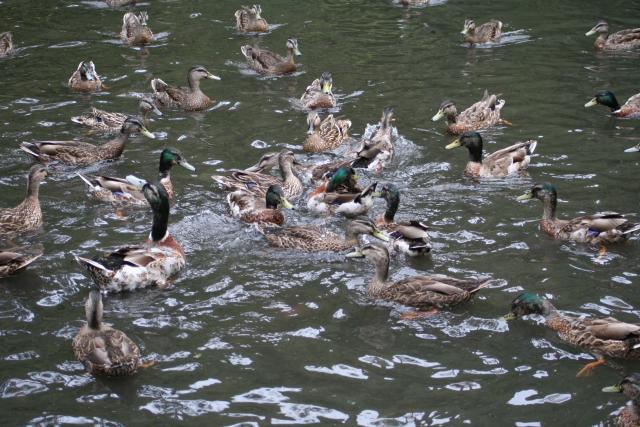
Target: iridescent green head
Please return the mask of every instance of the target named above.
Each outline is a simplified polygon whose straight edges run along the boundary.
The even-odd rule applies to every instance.
[[[585,107],[591,107],[597,104],[603,105],[609,107],[613,111],[614,111],[620,108],[619,104],[615,96],[611,91],[607,90],[602,90],[597,92],[591,100],[585,104]]]
[[[545,303],[545,300],[536,294],[527,292],[520,295],[512,301],[510,312],[505,317],[506,320],[510,320],[519,317],[530,314],[546,314],[547,310]]]
[[[167,147],[161,152],[160,159],[160,164],[159,169],[161,173],[167,172],[175,165],[179,165],[190,171],[195,171],[195,167],[194,167],[185,160],[179,150],[175,148],[171,147]]]
[[[552,184],[548,183],[536,183],[531,189],[530,191],[518,197],[517,200],[521,201],[524,200],[528,200],[534,198],[544,201],[545,199],[549,199],[553,201],[557,201],[557,192],[555,188]]]
[[[357,177],[354,169],[350,167],[345,166],[339,168],[332,174],[331,178],[328,183],[326,189],[327,192],[331,192],[335,191],[337,187],[346,186],[350,188],[354,187]]]
[[[292,209],[293,207],[290,202],[286,198],[283,189],[278,185],[271,185],[268,189],[266,195],[266,207],[270,209],[276,209],[281,208],[288,209]]]

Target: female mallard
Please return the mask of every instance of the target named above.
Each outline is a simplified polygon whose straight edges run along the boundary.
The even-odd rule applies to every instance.
[[[358,237],[361,235],[369,235],[388,242],[389,238],[382,233],[370,219],[365,217],[353,220],[348,224],[345,238],[331,232],[317,228],[297,226],[281,228],[282,227],[272,227],[261,230],[270,245],[279,248],[295,249],[307,252],[317,252],[321,251],[340,252],[348,250],[358,245]]]
[[[18,271],[25,268],[43,255],[43,250],[41,245],[37,245],[33,248],[26,249],[20,248],[0,249],[0,278],[6,277],[13,274]]]
[[[39,188],[41,183],[47,175],[47,169],[42,165],[37,164],[32,166],[29,172],[28,177],[27,193],[25,199],[18,205],[12,208],[0,209],[0,235],[30,231],[39,228],[42,224],[42,213],[39,201]]]
[[[241,52],[245,57],[249,66],[257,72],[268,74],[279,75],[291,73],[297,71],[297,65],[294,61],[294,55],[301,55],[298,46],[297,38],[289,38],[286,43],[288,51],[287,57],[285,58],[271,51],[247,45],[241,47]]]
[[[616,424],[619,427],[636,427],[640,425],[640,374],[635,373],[625,377],[621,382],[614,386],[606,387],[602,389],[603,392],[618,393],[623,393],[627,398],[631,400],[631,404],[626,406],[619,413],[617,417]]]
[[[146,11],[142,11],[137,15],[132,12],[127,12],[123,17],[123,23],[120,37],[124,43],[132,45],[142,45],[151,43],[154,39],[153,33],[148,26],[148,14]]]
[[[80,116],[75,116],[71,118],[72,122],[86,126],[90,128],[94,131],[113,133],[120,131],[124,122],[129,116],[125,114],[116,112],[109,112],[92,107],[91,111]],[[145,126],[149,122],[148,118],[150,111],[160,116],[163,113],[155,106],[152,99],[148,97],[145,97],[140,100],[139,106],[140,118]]]
[[[371,138],[362,141],[362,146],[357,153],[357,157],[350,165],[355,168],[364,168],[380,172],[392,159],[394,155],[394,148],[392,138],[393,129],[391,122],[395,120],[395,113],[391,107],[384,108],[382,116],[375,132]]]
[[[448,122],[447,127],[448,132],[455,135],[470,131],[488,128],[500,123],[509,123],[500,118],[501,110],[505,104],[505,100],[498,99],[498,95],[491,95],[485,90],[483,98],[458,115],[454,102],[447,100],[442,103],[438,112],[432,117],[432,121],[436,121],[446,116]]]
[[[294,152],[286,149],[280,152],[278,156],[278,161],[282,177],[282,180],[270,175],[244,170],[234,170],[230,176],[222,176],[218,175],[212,176],[213,180],[218,183],[221,188],[228,191],[245,190],[261,198],[265,196],[268,188],[272,185],[280,185],[284,191],[286,198],[293,201],[303,193],[303,186],[300,180],[295,174],[293,170],[293,165],[295,162]]]
[[[468,301],[477,291],[489,285],[489,281],[465,280],[442,275],[420,276],[412,276],[393,283],[388,282],[389,272],[389,253],[385,247],[374,245],[365,245],[360,250],[350,253],[346,257],[357,258],[365,257],[375,265],[376,271],[366,290],[371,297],[396,302],[408,306],[417,307],[420,311],[430,309],[431,312],[402,316],[406,318],[418,317],[425,314],[433,314],[437,309],[451,306]]]
[[[464,41],[470,44],[487,43],[492,43],[500,41],[502,27],[503,25],[501,21],[497,20],[492,20],[477,27],[473,19],[466,19],[464,23],[463,29],[460,33],[464,35]]]
[[[113,292],[129,291],[155,285],[165,289],[169,284],[169,279],[185,266],[185,257],[184,250],[168,231],[168,223],[170,206],[168,195],[163,186],[150,183],[132,176],[128,176],[127,181],[141,189],[150,205],[154,214],[152,228],[149,238],[144,245],[123,247],[105,256],[97,256],[92,260],[76,256],[76,260],[88,270],[92,278],[102,291]]]
[[[306,152],[318,153],[333,150],[348,140],[348,131],[351,126],[351,120],[336,120],[333,115],[328,115],[323,121],[315,110],[308,113],[307,119],[308,129],[307,133],[308,135],[303,145],[303,150]]]
[[[214,75],[209,72],[202,66],[193,66],[188,73],[188,81],[189,87],[184,87],[180,88],[169,85],[159,78],[152,79],[151,84],[156,104],[162,107],[177,107],[187,111],[199,111],[210,107],[214,102],[200,90],[200,79],[206,79],[221,80],[219,76]]]
[[[457,139],[444,148],[451,149],[458,147],[466,147],[470,155],[470,159],[465,169],[465,174],[469,176],[476,177],[489,178],[493,177],[497,178],[504,177],[511,174],[524,172],[530,162],[530,155],[535,151],[537,144],[537,140],[532,140],[520,142],[492,153],[483,158],[482,149],[483,143],[481,135],[474,131],[470,132],[466,132]]]
[[[392,248],[408,256],[415,256],[428,254],[431,249],[431,243],[427,231],[429,227],[420,220],[414,220],[395,222],[394,219],[400,203],[400,192],[394,184],[388,183],[382,186],[379,196],[386,201],[387,207],[383,217],[377,222],[380,228],[384,231],[390,234],[392,241]]]
[[[306,89],[303,95],[301,96],[300,101],[304,108],[308,109],[323,108],[333,108],[337,105],[335,97],[332,92],[332,75],[328,72],[324,72],[319,79],[315,79]]]
[[[634,232],[640,230],[640,224],[632,223],[620,213],[608,212],[566,220],[558,219],[556,215],[557,199],[557,193],[555,187],[548,183],[534,185],[530,191],[520,196],[517,200],[526,200],[534,198],[541,200],[543,204],[543,215],[539,225],[541,229],[555,239],[572,241],[594,245],[604,245],[624,241]]]
[[[81,61],[76,70],[71,76],[68,81],[68,86],[71,90],[79,92],[93,92],[102,90],[103,88],[102,82],[96,72],[93,61]]]
[[[103,323],[103,306],[101,293],[93,289],[87,299],[85,305],[85,310],[87,323],[79,330],[73,341],[72,345],[75,356],[92,375],[120,376],[126,376],[135,374],[139,368],[150,366],[141,362],[139,347],[121,331],[113,328]]]
[[[0,34],[0,57],[5,57],[11,55],[15,51],[13,50],[12,33],[10,32],[4,32]]]
[[[137,0],[105,0],[105,1],[108,6],[115,7],[119,7],[129,5],[135,5],[135,4]]]
[[[88,185],[88,194],[92,199],[113,204],[119,206],[125,206],[146,207],[148,204],[142,191],[138,188],[127,181],[126,179],[114,177],[93,175],[84,175],[76,173]],[[170,177],[170,170],[175,165],[179,165],[190,171],[195,171],[195,168],[185,160],[179,150],[171,147],[165,149],[161,152],[159,164],[159,183],[163,186],[167,193],[171,202],[175,197]]]
[[[594,43],[595,48],[599,50],[628,50],[640,47],[640,28],[628,29],[622,30],[610,35],[609,32],[609,26],[607,22],[601,19],[591,30],[584,34],[587,36],[591,36],[597,33],[599,34]]]
[[[293,207],[287,199],[282,188],[278,185],[272,185],[267,189],[265,197],[261,199],[246,190],[237,190],[232,192],[227,195],[227,201],[233,217],[248,223],[267,223],[281,225],[284,223],[284,215],[281,208],[288,209],[293,209]]]
[[[610,317],[604,318],[581,317],[562,314],[548,300],[544,299],[533,293],[523,293],[512,301],[510,313],[505,316],[505,321],[529,314],[538,314],[545,317],[547,327],[557,332],[562,340],[588,351],[597,356],[597,361],[588,364],[579,372],[578,376],[588,375],[592,369],[604,363],[604,356],[626,359],[640,359],[640,350],[638,349],[640,341],[640,325],[622,322]]]
[[[126,144],[132,135],[140,133],[152,139],[156,138],[151,132],[147,130],[140,120],[136,118],[128,117],[122,126],[119,136],[99,146],[80,141],[49,141],[23,142],[20,147],[24,151],[33,156],[37,160],[45,163],[51,161],[58,161],[65,164],[72,165],[80,165],[84,166],[93,164],[99,161],[108,160],[114,160],[119,158],[124,150]]]
[[[234,15],[236,19],[236,29],[241,32],[268,32],[269,29],[267,21],[261,17],[261,5],[255,4],[250,7],[242,6],[241,9],[237,10]]]
[[[603,90],[596,93],[596,95],[590,101],[585,104],[585,107],[591,107],[598,104],[606,106],[611,109],[611,115],[622,118],[640,118],[640,93],[633,95],[627,100],[623,106],[620,106],[614,94],[611,91]]]

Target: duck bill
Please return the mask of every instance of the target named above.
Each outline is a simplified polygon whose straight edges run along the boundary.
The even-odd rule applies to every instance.
[[[140,131],[141,134],[151,139],[155,139],[155,135],[147,129],[144,127],[142,127]]]
[[[184,160],[179,160],[178,163],[181,166],[186,169],[190,171],[194,171],[196,170],[194,166],[191,165],[191,164]]]
[[[129,183],[133,185],[140,190],[142,189],[147,182],[148,181],[144,180],[132,175],[127,175],[126,179]]]
[[[584,34],[586,35],[584,36],[591,36],[595,34],[596,32],[597,31],[593,28]]]
[[[326,94],[331,94],[332,88],[332,84],[329,82],[324,82],[322,85],[322,92]]]
[[[624,150],[624,152],[628,153],[635,152],[640,152],[640,144],[638,145]]]
[[[216,80],[220,81],[221,79],[220,77],[211,73],[208,73],[207,78],[207,79]]]
[[[512,313],[508,313],[502,317],[505,321],[508,321],[516,319],[516,316]]]
[[[307,133],[307,135],[312,135],[314,133],[315,129],[315,127],[313,121],[311,121],[308,126]]]
[[[299,49],[297,47],[294,49],[294,53],[297,57],[298,56],[302,55]]]
[[[439,110],[432,118],[431,120],[435,122],[436,121],[440,120],[444,115],[444,111],[443,110]]]
[[[282,198],[280,203],[282,208],[287,209],[294,209],[294,207],[286,198]]]
[[[445,149],[449,150],[455,148],[460,147],[461,145],[460,139],[456,139],[445,147]]]
[[[380,240],[387,242],[390,240],[388,236],[384,233],[379,230],[374,230],[372,234],[372,236]]]
[[[159,116],[162,116],[163,114],[156,106],[152,104],[152,109],[151,111],[155,114]]]
[[[533,198],[533,196],[531,192],[529,192],[524,194],[523,194],[515,199],[518,201],[524,201],[529,200]]]
[[[469,34],[468,33],[468,29],[464,28],[466,29],[463,29],[460,33],[460,34],[465,35]]]
[[[615,386],[610,386],[602,388],[603,393],[604,392],[611,393],[620,393],[622,392],[622,388],[618,385],[613,385]]]
[[[598,99],[594,98],[585,104],[584,103],[584,107],[588,108],[593,106],[597,105],[597,100]]]
[[[347,254],[346,257],[351,258],[363,258],[364,256],[364,254],[359,250],[357,250],[353,252]]]

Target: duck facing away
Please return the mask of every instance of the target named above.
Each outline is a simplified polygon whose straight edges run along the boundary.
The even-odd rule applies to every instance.
[[[640,374],[634,373],[627,376],[615,386],[606,387],[602,389],[603,392],[616,393],[623,393],[627,398],[631,400],[631,404],[622,409],[618,415],[616,421],[616,425],[619,427],[636,427],[640,425]]]
[[[333,82],[331,73],[327,72],[324,72],[319,79],[315,79],[306,89],[303,95],[301,96],[300,101],[304,108],[308,109],[325,108],[334,108],[337,104],[335,97],[332,92],[332,86]]]
[[[338,120],[331,114],[326,117],[323,121],[315,110],[308,113],[307,120],[308,128],[307,137],[303,145],[304,152],[317,153],[324,152],[332,150],[347,142],[349,137],[348,132],[351,126],[351,120]]]
[[[20,147],[24,151],[31,155],[38,161],[45,163],[52,161],[57,161],[69,165],[79,165],[84,166],[93,164],[101,161],[118,159],[122,154],[126,144],[131,136],[139,133],[154,140],[155,136],[137,118],[129,117],[123,124],[119,135],[110,141],[98,146],[86,142],[78,141],[47,141],[23,142]]]
[[[76,70],[71,76],[68,81],[68,86],[72,91],[81,92],[93,92],[103,90],[103,85],[95,69],[94,61],[81,61]]]
[[[269,50],[259,48],[246,45],[241,47],[241,52],[245,57],[249,66],[257,72],[266,74],[279,75],[291,73],[297,71],[297,65],[294,61],[294,56],[301,55],[298,45],[297,39],[293,38],[289,38],[286,43],[287,51],[288,49],[287,57],[285,58]]]
[[[286,197],[282,188],[278,185],[270,185],[267,190],[265,196],[262,200],[257,196],[249,191],[240,189],[232,192],[227,195],[227,201],[233,217],[247,223],[271,224],[282,225],[285,220],[282,209],[293,209],[293,207]]]
[[[6,277],[15,273],[25,268],[36,260],[41,257],[43,253],[43,249],[41,245],[36,245],[32,248],[14,248],[0,249],[0,278]]]
[[[622,118],[640,118],[640,93],[633,95],[626,101],[624,105],[620,106],[614,94],[611,91],[603,90],[596,93],[596,95],[590,101],[585,104],[585,107],[591,107],[599,104],[611,108],[611,115]]]
[[[543,202],[543,215],[540,221],[540,228],[546,233],[555,239],[559,240],[572,241],[594,245],[604,245],[627,240],[632,233],[640,230],[640,224],[633,224],[621,214],[613,212],[607,212],[565,220],[557,218],[556,214],[557,202],[557,193],[555,187],[548,183],[538,183],[533,186],[530,191],[518,197],[518,200],[527,200],[535,198]]]
[[[578,376],[584,376],[589,374],[593,368],[605,363],[604,356],[625,359],[640,359],[640,351],[640,325],[622,322],[610,317],[604,318],[582,317],[567,315],[559,312],[550,301],[532,293],[523,293],[513,300],[510,312],[505,316],[505,320],[510,320],[529,314],[538,314],[545,317],[546,326],[557,333],[562,340],[592,353],[597,356],[597,361],[586,365],[582,370],[578,372]]]
[[[360,250],[350,253],[346,257],[355,258],[365,258],[375,265],[375,273],[368,286],[367,291],[371,297],[390,301],[417,308],[421,311],[426,310],[432,310],[432,313],[418,313],[414,315],[402,316],[405,318],[420,317],[420,315],[431,314],[438,309],[453,306],[468,301],[477,292],[488,285],[490,281],[467,280],[441,275],[429,275],[413,276],[394,282],[389,282],[389,253],[385,247],[374,245],[365,245]]]
[[[84,114],[79,116],[75,116],[71,118],[72,122],[88,127],[93,131],[111,133],[119,132],[128,116],[127,114],[116,112],[110,112],[96,108],[92,108],[90,112]],[[139,107],[139,117],[145,126],[149,123],[148,115],[152,112],[157,115],[161,116],[162,112],[156,107],[152,99],[148,97],[145,97],[140,100]]]
[[[14,52],[12,36],[12,32],[2,32],[0,35],[0,57],[5,57],[10,55]]]
[[[137,16],[134,12],[127,12],[123,17],[123,23],[120,38],[124,43],[132,45],[142,45],[151,43],[154,39],[153,33],[148,26],[148,13],[145,11],[140,11]]]
[[[126,376],[135,374],[139,368],[148,366],[141,362],[139,347],[121,331],[113,328],[103,323],[103,304],[100,292],[92,290],[85,303],[86,323],[79,331],[73,340],[72,345],[75,356],[92,375],[118,376]]]
[[[188,111],[198,111],[206,109],[213,105],[213,101],[208,96],[204,94],[200,88],[200,81],[204,79],[221,80],[221,78],[211,73],[201,66],[193,66],[188,73],[188,87],[179,88],[174,86],[169,85],[159,78],[152,79],[151,83],[154,99],[157,105],[161,107],[176,107]]]
[[[497,98],[499,95],[490,94],[485,90],[483,98],[466,109],[462,113],[458,114],[455,105],[452,101],[447,100],[442,103],[437,113],[432,117],[432,121],[437,121],[443,117],[447,117],[447,131],[452,134],[457,135],[470,131],[489,128],[501,123],[510,124],[505,120],[501,119],[501,110],[505,104],[505,100]]]
[[[8,208],[0,209],[0,235],[3,235],[31,231],[40,227],[43,222],[42,217],[42,213],[39,200],[39,188],[41,183],[47,175],[47,169],[42,165],[36,164],[31,167],[28,176],[27,194],[24,200],[18,205],[12,208]]]
[[[185,256],[183,248],[168,231],[168,223],[170,206],[168,195],[163,186],[150,183],[132,176],[128,176],[127,181],[141,189],[153,212],[153,222],[149,238],[144,245],[123,247],[107,255],[98,256],[93,259],[88,259],[76,256],[76,260],[88,270],[92,278],[102,291],[116,293],[114,292],[129,291],[155,285],[165,289],[170,283],[170,278],[180,271],[185,265]]]
[[[372,136],[368,139],[363,139],[360,149],[357,152],[357,158],[350,164],[354,168],[364,168],[379,172],[390,163],[393,158],[395,149],[393,143],[393,128],[392,123],[395,119],[395,113],[391,107],[385,107],[378,125]]]
[[[476,132],[465,132],[462,136],[446,146],[445,149],[452,149],[458,147],[466,147],[470,155],[470,159],[465,168],[465,174],[474,177],[491,178],[489,177],[500,178],[511,174],[524,173],[530,162],[530,156],[535,151],[537,144],[537,140],[532,140],[520,142],[492,153],[483,158],[483,141],[481,135]]]
[[[601,20],[590,30],[584,35],[589,36],[599,34],[594,43],[594,47],[599,50],[628,50],[638,48],[640,47],[640,28],[628,29],[622,30],[612,34],[609,34],[609,26],[607,22],[603,20]]]
[[[141,207],[147,207],[148,203],[142,191],[137,187],[125,179],[116,177],[93,175],[83,175],[77,172],[77,175],[87,184],[89,197],[100,202],[110,203],[116,206]],[[179,165],[190,171],[195,171],[194,167],[186,161],[178,149],[170,147],[165,149],[160,153],[159,170],[159,183],[163,186],[167,193],[170,201],[174,200],[175,195],[170,177],[170,172],[173,166]]]
[[[492,20],[477,27],[473,19],[466,19],[461,33],[464,37],[464,41],[470,44],[491,43],[499,42],[501,37],[502,22],[498,20]]]
[[[241,9],[237,10],[234,15],[236,19],[236,29],[241,32],[268,32],[269,28],[267,21],[261,16],[262,11],[260,4],[255,4],[250,7],[242,6]]]

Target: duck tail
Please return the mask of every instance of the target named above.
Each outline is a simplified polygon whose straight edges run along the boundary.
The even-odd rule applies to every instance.
[[[105,273],[113,273],[113,271],[107,268],[103,265],[96,261],[78,256],[75,256],[76,261],[80,264],[82,265],[89,270],[97,269]]]
[[[71,117],[70,121],[74,123],[82,125],[83,123],[84,125],[84,116],[75,116]]]
[[[168,87],[168,84],[161,79],[157,78],[155,78],[151,80],[151,84],[152,90],[156,93],[165,92]]]
[[[627,224],[628,228],[625,229],[622,234],[625,235],[631,234],[635,232],[640,230],[640,224],[637,224],[629,223]]]
[[[241,47],[241,51],[243,55],[247,58],[251,58],[252,56],[252,47],[249,45],[245,45]]]
[[[42,156],[38,153],[37,152],[37,147],[35,144],[27,142],[22,142],[20,146],[20,149],[33,156],[37,158],[41,158]]]
[[[76,175],[81,179],[91,188],[95,187],[95,186],[88,178],[81,174],[82,173],[77,172]]]
[[[536,140],[530,140],[527,149],[527,154],[531,155],[532,154],[534,153],[537,146],[538,141]]]
[[[493,280],[494,279],[488,279],[483,282],[482,282],[475,288],[468,292],[472,293],[470,294],[476,293],[476,292],[489,286]]]

